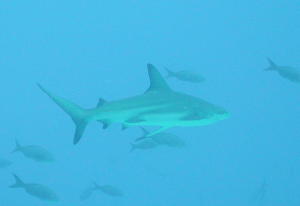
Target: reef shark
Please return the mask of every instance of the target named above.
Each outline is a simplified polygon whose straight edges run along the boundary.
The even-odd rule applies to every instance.
[[[112,123],[121,123],[123,127],[136,126],[159,126],[160,128],[148,134],[148,137],[161,132],[169,128],[180,126],[186,127],[189,126],[198,126],[207,125],[228,118],[229,114],[224,108],[210,103],[202,99],[198,98],[182,93],[176,92],[171,89],[158,71],[152,64],[148,64],[147,66],[150,82],[150,86],[143,94],[115,101],[106,102],[102,99],[99,100],[98,105],[94,108],[88,109],[84,109],[68,100],[52,93],[39,84],[40,89],[46,93],[49,97],[67,113],[70,115],[76,126],[73,143],[77,144],[81,138],[87,125],[91,121],[97,121],[102,122],[105,128]]]

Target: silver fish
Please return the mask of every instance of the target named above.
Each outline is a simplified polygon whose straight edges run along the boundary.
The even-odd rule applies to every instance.
[[[38,162],[53,162],[55,159],[53,155],[49,151],[44,148],[40,146],[35,145],[21,146],[17,140],[16,142],[16,146],[12,153],[19,152],[23,154],[26,157],[30,159],[34,160]]]
[[[33,183],[24,183],[17,175],[13,174],[15,181],[16,181],[15,184],[11,185],[10,188],[21,188],[25,190],[25,192],[32,196],[33,196],[41,200],[55,202],[59,201],[59,198],[55,192],[46,186],[44,185]]]

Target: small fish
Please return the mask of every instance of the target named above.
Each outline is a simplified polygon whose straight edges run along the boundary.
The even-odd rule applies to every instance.
[[[153,139],[151,138],[146,138],[136,143],[131,143],[131,148],[130,152],[131,152],[137,149],[144,150],[152,149],[160,145]]]
[[[5,168],[11,165],[12,163],[12,162],[6,159],[0,158],[0,169],[3,168]]]
[[[82,201],[87,199],[96,191],[100,191],[107,195],[116,197],[120,197],[124,195],[122,191],[118,188],[114,186],[110,185],[98,185],[98,184],[94,182],[92,187],[90,187],[83,191],[83,192],[80,197],[80,201],[81,199]]]
[[[181,148],[186,146],[185,142],[182,139],[175,135],[170,133],[165,133],[166,132],[162,133],[159,134],[151,136],[150,138],[154,139],[158,144],[165,145],[170,147],[174,147]]]
[[[164,132],[156,134],[152,136],[148,137],[148,134],[151,133],[144,128],[142,126],[141,128],[143,132],[143,136],[137,139],[137,141],[139,140],[146,139],[150,139],[154,140],[155,143],[159,145],[163,145],[171,147],[175,147],[180,148],[186,146],[185,142],[182,139],[175,135],[171,133]]]
[[[20,152],[26,157],[30,159],[34,160],[38,162],[52,162],[54,161],[54,157],[49,151],[44,148],[40,146],[35,145],[21,146],[16,140],[16,146],[12,153],[19,152]]]
[[[168,73],[168,75],[167,77],[169,78],[173,77],[179,80],[188,82],[197,83],[201,83],[205,81],[205,78],[199,74],[192,71],[187,70],[183,70],[175,72],[170,70],[167,68],[165,68]]]
[[[82,201],[86,200],[91,197],[91,196],[95,190],[95,189],[93,186],[92,188],[88,188],[82,192],[82,194],[80,196],[80,200]]]
[[[280,76],[291,81],[296,83],[300,83],[300,70],[296,68],[287,66],[280,66],[275,63],[269,58],[267,58],[267,59],[269,63],[269,67],[264,70],[267,71],[274,71],[278,72]]]
[[[44,185],[32,183],[24,183],[17,175],[13,174],[15,181],[16,181],[15,184],[11,185],[10,188],[21,188],[25,190],[25,192],[32,196],[33,196],[41,200],[53,202],[55,202],[59,201],[59,199],[56,193],[52,190],[46,186]]]
[[[253,197],[252,201],[260,203],[263,202],[266,196],[268,185],[265,179],[264,179],[258,190],[257,190],[253,196]]]
[[[123,192],[119,189],[114,186],[110,185],[105,185],[99,186],[98,184],[98,189],[104,193],[108,195],[117,197],[118,196],[123,196]]]

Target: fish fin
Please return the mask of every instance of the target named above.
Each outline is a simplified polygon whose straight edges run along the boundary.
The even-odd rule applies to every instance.
[[[147,138],[151,138],[152,136],[162,132],[172,127],[162,127],[158,129],[148,133],[148,134],[142,137],[136,139],[135,141],[139,141]]]
[[[129,152],[132,152],[136,149],[135,144],[131,143],[130,142],[131,147]]]
[[[19,143],[19,142],[16,138],[15,143],[15,147],[13,151],[10,153],[14,153],[20,151],[22,147]]]
[[[122,125],[121,129],[124,130],[128,128],[130,126],[125,125],[127,124],[122,124]]]
[[[143,136],[145,136],[149,134],[149,130],[148,132],[144,127],[140,127],[143,133]]]
[[[102,120],[97,121],[102,123],[102,129],[106,129],[112,124],[108,121]]]
[[[267,57],[267,60],[269,64],[269,67],[264,70],[276,70],[278,67],[279,66],[275,63],[274,62],[271,58]]]
[[[82,136],[89,121],[89,116],[87,110],[83,109],[70,101],[60,97],[53,94],[49,91],[44,88],[39,84],[38,83],[38,87],[45,93],[59,106],[69,115],[75,124],[76,126],[73,142],[73,144],[77,144],[82,137]]]
[[[97,108],[101,107],[105,104],[106,104],[107,101],[102,98],[99,98],[98,103],[96,107]]]
[[[94,182],[93,180],[92,185],[93,190],[98,190],[102,188],[101,184],[100,186],[95,180]]]
[[[94,191],[94,189],[92,188],[86,188],[88,189],[84,190],[80,196],[80,200],[82,201],[86,200],[91,196]]]
[[[167,72],[167,78],[174,77],[175,76],[173,71],[172,71],[166,67],[164,67]]]
[[[135,139],[137,140],[134,141],[138,141],[146,138],[146,137],[149,133],[149,131],[147,131],[144,127],[140,127],[143,133],[141,137]]]
[[[170,88],[164,79],[159,72],[155,67],[155,66],[151,64],[147,64],[149,78],[150,80],[150,85],[147,91],[145,92],[154,91],[167,91],[171,90]]]
[[[172,127],[166,126],[164,127],[162,127],[147,134],[146,137],[150,137],[157,134],[162,132]]]
[[[11,174],[13,175],[15,180],[15,184],[14,184],[8,187],[13,188],[19,188],[24,187],[25,183],[15,174]]]

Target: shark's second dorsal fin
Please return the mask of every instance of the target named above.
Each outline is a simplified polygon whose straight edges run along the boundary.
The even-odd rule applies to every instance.
[[[147,64],[149,78],[150,80],[150,85],[147,91],[145,92],[154,91],[166,91],[171,90],[170,88],[162,76],[159,72],[155,67],[155,66],[151,64]]]

